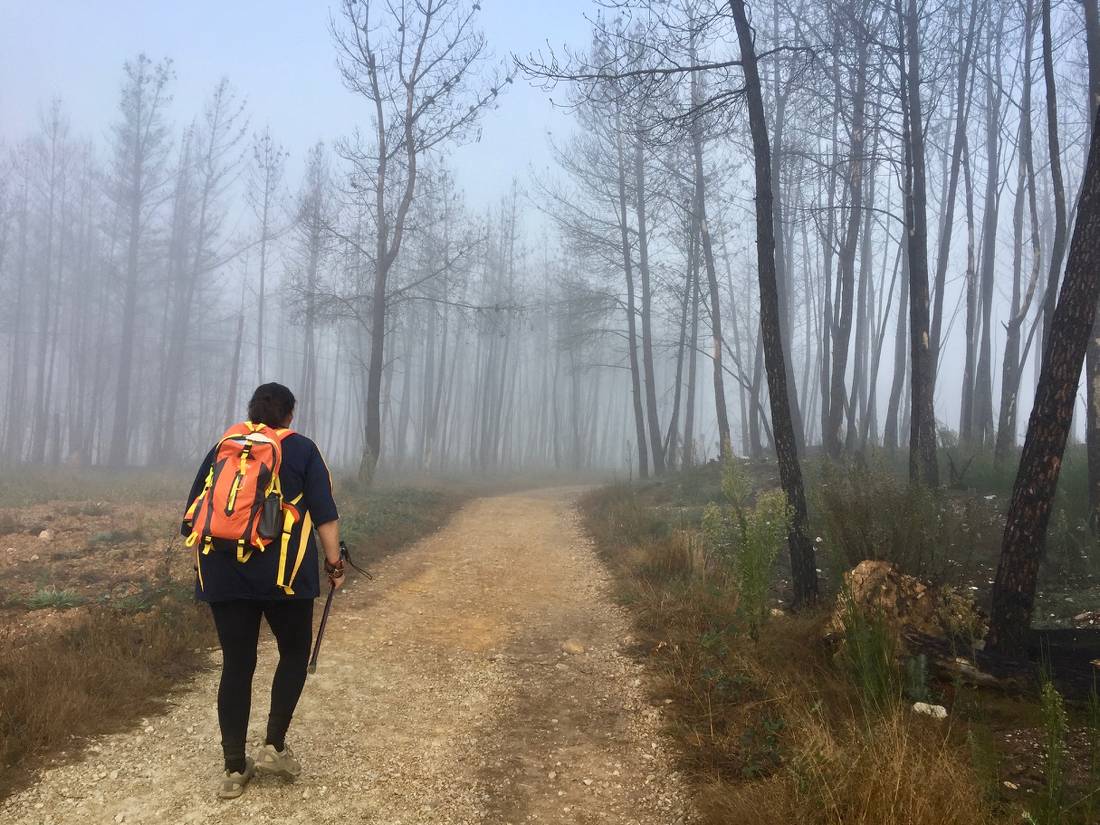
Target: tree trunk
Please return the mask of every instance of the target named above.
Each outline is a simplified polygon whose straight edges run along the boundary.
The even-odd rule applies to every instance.
[[[971,1],[969,22],[964,41],[957,80],[955,106],[955,125],[950,164],[949,178],[938,246],[935,279],[935,295],[931,327],[931,350],[934,363],[938,365],[941,342],[944,294],[954,220],[954,211],[963,147],[966,140],[965,134],[969,111],[969,90],[978,4]]]
[[[1033,3],[1027,0],[1025,8],[1023,79],[1020,109],[1019,168],[1017,179],[1017,192],[1013,215],[1014,237],[1013,282],[1011,315],[1006,326],[1006,341],[1002,369],[1002,384],[1000,408],[994,455],[995,462],[1003,463],[1016,444],[1017,404],[1022,367],[1020,354],[1021,332],[1039,277],[1041,251],[1039,245],[1039,233],[1033,153],[1033,134],[1031,122],[1031,102],[1033,35]],[[1023,234],[1023,215],[1025,200],[1028,202],[1031,228],[1031,261],[1032,271],[1026,296],[1022,296],[1021,285]]]
[[[1095,124],[1078,206],[1076,223],[1063,283],[1049,330],[1048,346],[1043,352],[1039,382],[1012,497],[1009,504],[1000,559],[994,584],[991,620],[987,648],[1009,656],[1023,652],[1033,610],[1037,575],[1043,552],[1046,532],[1070,426],[1084,357],[1100,296],[1100,137]]]
[[[621,116],[616,110],[616,137],[620,238],[627,292],[627,307],[628,355],[630,368],[635,427],[636,446],[639,460],[639,476],[646,479],[649,475],[647,439],[644,417],[641,380],[638,361],[636,319],[637,314],[630,243],[627,223],[628,203],[626,192],[626,168],[622,144]]]
[[[1087,352],[1087,378],[1086,382],[1087,398],[1086,430],[1089,500],[1089,523],[1093,534],[1100,534],[1100,313],[1096,314]],[[1086,29],[1086,41],[1089,69],[1089,106],[1090,124],[1095,123],[1100,106],[1100,11],[1097,0],[1083,0]]]
[[[816,601],[818,590],[813,545],[806,531],[806,503],[787,391],[786,369],[780,323],[775,266],[770,152],[767,125],[752,33],[743,0],[729,0],[737,33],[745,79],[745,90],[752,137],[756,186],[756,216],[758,267],[761,307],[761,323],[771,406],[773,436],[782,486],[792,510],[788,537],[791,557],[792,584],[795,606],[801,606]]]
[[[907,322],[909,295],[908,254],[906,245],[902,244],[902,248],[904,272],[901,281],[894,349],[893,378],[888,403],[884,436],[884,447],[893,453],[901,448],[900,437],[902,430],[899,422],[903,388],[906,373],[907,361],[906,341],[908,328]]]
[[[645,162],[643,141],[638,135],[635,140],[634,162],[636,214],[638,225],[638,258],[641,289],[642,344],[645,380],[646,414],[648,425],[654,473],[661,476],[665,470],[665,460],[657,404],[656,380],[653,353],[652,306],[647,230]]]
[[[1052,331],[1051,326],[1058,288],[1058,276],[1065,251],[1067,228],[1067,214],[1065,188],[1062,175],[1056,91],[1053,58],[1051,9],[1051,0],[1041,0],[1042,10],[1042,44],[1046,99],[1046,106],[1050,169],[1055,217],[1054,235],[1051,247],[1052,251],[1048,273],[1044,311],[1045,319],[1043,339],[1043,349],[1047,346]]]
[[[695,404],[697,392],[697,383],[700,291],[698,252],[696,249],[696,259],[694,267],[694,276],[690,285],[692,309],[690,344],[688,350],[688,372],[687,395],[685,406],[685,414],[682,467],[692,467],[695,462]]]
[[[687,274],[681,306],[676,362],[672,410],[665,442],[666,463],[669,468],[675,468],[679,449],[679,420],[683,382],[683,372],[688,325],[688,310],[691,302],[694,282],[697,275],[697,234],[694,230],[694,222],[689,220],[688,248],[685,267]]]
[[[855,266],[862,212],[866,93],[866,45],[861,37],[855,71],[855,86],[852,99],[851,144],[849,148],[847,184],[848,215],[838,259],[837,286],[840,312],[833,327],[833,348],[831,386],[827,427],[823,434],[824,443],[830,457],[838,458],[844,445],[840,434],[846,403],[847,390],[845,381],[853,324],[853,312],[855,296]]]
[[[902,22],[904,29],[903,91],[905,98],[903,102],[907,184],[905,196],[910,294],[911,405],[909,474],[911,482],[937,487],[939,482],[936,449],[936,424],[933,403],[935,376],[929,337],[929,291],[928,280],[924,125],[920,89],[920,78],[917,0],[908,0],[908,8]]]
[[[126,464],[130,451],[131,426],[130,422],[134,345],[137,327],[138,271],[138,260],[141,238],[144,184],[142,178],[144,170],[144,160],[141,141],[135,141],[131,171],[133,178],[128,214],[129,224],[123,298],[120,351],[118,365],[118,381],[115,399],[115,412],[108,461],[111,466],[120,467]]]
[[[974,403],[972,413],[971,436],[975,443],[987,448],[993,446],[992,361],[992,314],[994,269],[997,247],[996,243],[999,213],[1000,137],[1001,119],[1000,115],[1001,93],[1000,87],[1001,37],[1003,29],[1003,16],[999,16],[997,30],[991,33],[991,41],[986,51],[986,149],[987,165],[983,215],[980,285],[981,295],[981,332],[975,379]]]
[[[700,125],[695,122],[692,127],[692,146],[694,165],[694,205],[700,233],[701,245],[708,283],[711,322],[713,382],[719,441],[719,454],[725,459],[732,457],[732,446],[724,388],[723,359],[723,345],[721,307],[715,262],[706,206],[705,175],[703,157],[703,143]],[[697,73],[693,72],[691,92],[693,102],[696,106],[701,98]],[[692,46],[692,63],[696,62]],[[761,94],[758,86],[757,95]]]
[[[786,106],[788,94],[780,85],[781,61],[775,60],[773,64],[772,84],[775,101],[771,147],[771,175],[773,182],[773,206],[776,246],[775,253],[779,307],[782,339],[784,344],[785,370],[787,377],[787,388],[796,440],[796,448],[800,455],[805,448],[805,429],[792,358],[791,309],[792,303],[790,297],[792,286],[791,269],[789,263],[788,246],[784,237],[784,204],[781,196],[784,149],[784,133],[786,122]],[[772,9],[773,37],[779,43],[780,2],[774,0]]]

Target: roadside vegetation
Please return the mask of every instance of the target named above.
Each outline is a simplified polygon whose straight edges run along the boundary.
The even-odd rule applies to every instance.
[[[935,493],[909,489],[902,469],[883,457],[852,466],[807,461],[807,489],[824,595],[818,608],[792,615],[782,608],[789,599],[784,504],[773,463],[741,461],[724,468],[713,463],[651,482],[610,486],[585,496],[581,506],[600,553],[614,573],[620,599],[634,616],[638,653],[654,668],[654,699],[664,705],[687,772],[696,783],[705,822],[799,823],[889,825],[1021,822],[1078,824],[1100,822],[1100,698],[1065,695],[1040,671],[1020,690],[977,688],[961,678],[939,679],[922,656],[902,657],[880,617],[844,601],[842,574],[866,558],[889,561],[902,571],[971,596],[985,608],[999,547],[1005,493],[1014,470],[976,457],[951,488]],[[1084,524],[1084,453],[1068,455],[1041,585],[1042,622],[1050,626],[1082,625],[1096,608],[1099,559]],[[939,720],[913,711],[915,701],[945,706],[947,717]],[[845,629],[843,642],[827,638],[834,609]]]
[[[0,602],[0,799],[24,784],[42,764],[77,757],[86,738],[126,728],[159,709],[175,687],[209,664],[216,640],[207,610],[194,602],[191,559],[178,536],[179,509],[190,480],[184,476],[146,475],[134,472],[103,482],[43,471],[33,474],[23,486],[18,479],[0,479],[0,579],[5,583]],[[470,495],[453,484],[430,488],[412,486],[361,488],[351,480],[338,484],[343,531],[358,565],[369,565],[438,528]],[[48,701],[43,700],[42,686],[50,685]]]

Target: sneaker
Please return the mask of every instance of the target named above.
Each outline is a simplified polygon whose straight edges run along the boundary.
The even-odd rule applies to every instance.
[[[252,778],[255,772],[255,764],[253,759],[247,757],[245,770],[241,772],[225,772],[219,784],[217,794],[220,799],[233,799],[242,795],[246,786]]]
[[[280,752],[272,744],[265,744],[255,757],[255,768],[257,772],[266,775],[278,776],[287,780],[294,780],[301,774],[301,766],[288,746]]]

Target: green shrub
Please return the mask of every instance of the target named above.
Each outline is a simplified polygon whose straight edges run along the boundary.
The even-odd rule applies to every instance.
[[[928,666],[928,658],[926,654],[922,653],[905,659],[905,696],[912,701],[928,702],[931,698],[930,677]]]
[[[975,555],[994,556],[1002,534],[999,514],[985,501],[971,497],[953,498],[938,490],[909,486],[906,480],[880,464],[829,463],[822,466],[813,502],[823,535],[834,582],[839,587],[841,574],[866,559],[891,561],[903,572],[939,583],[950,581],[955,570],[972,569]]]
[[[1084,802],[1086,814],[1085,819],[1090,822],[1097,821],[1097,814],[1100,810],[1100,697],[1095,680],[1089,694],[1087,707],[1086,724],[1088,743],[1088,783]]]
[[[1088,528],[1087,521],[1082,517],[1074,517],[1072,509],[1057,505],[1052,513],[1047,532],[1043,576],[1043,580],[1068,581],[1078,580],[1100,571],[1100,563],[1098,559],[1100,544]]]
[[[1068,721],[1063,698],[1049,679],[1044,678],[1041,689],[1040,700],[1042,721],[1046,787],[1036,809],[1031,812],[1033,821],[1041,825],[1056,825],[1062,821],[1065,793],[1067,758],[1067,747],[1066,742]]]
[[[898,705],[901,693],[901,675],[897,666],[897,650],[894,636],[881,616],[862,609],[846,592],[841,595],[843,606],[844,640],[840,658],[847,675],[857,690],[865,715],[880,715]]]
[[[722,482],[723,504],[711,503],[703,512],[703,531],[711,556],[734,571],[739,592],[741,609],[748,622],[750,632],[755,638],[768,613],[768,600],[775,561],[786,541],[791,517],[786,495],[780,490],[762,492],[750,506],[751,487],[739,462],[731,461],[725,465]]]

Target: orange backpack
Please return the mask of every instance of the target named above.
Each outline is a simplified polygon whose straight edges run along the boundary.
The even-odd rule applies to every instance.
[[[186,542],[187,547],[196,547],[201,541],[204,554],[209,553],[215,541],[235,542],[238,562],[246,562],[254,549],[262,550],[281,533],[288,532],[299,516],[293,502],[283,502],[279,477],[282,455],[282,441],[294,431],[287,429],[275,429],[263,424],[244,422],[229,428],[215,447],[213,460],[202,491],[190,505],[183,520],[192,528]]]

